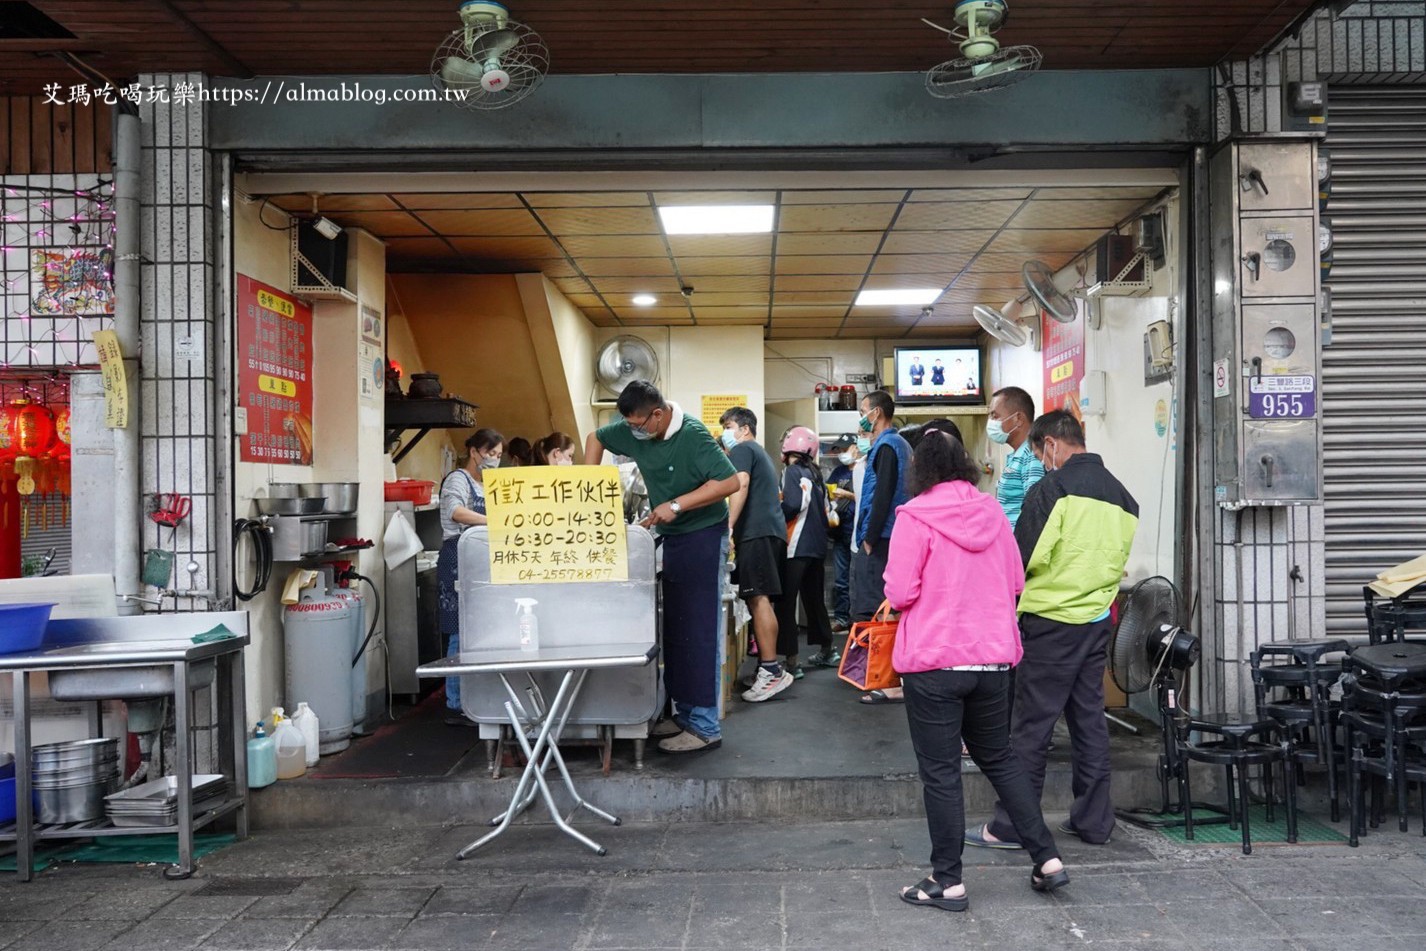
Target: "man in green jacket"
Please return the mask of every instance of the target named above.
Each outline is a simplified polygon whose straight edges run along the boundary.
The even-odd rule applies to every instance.
[[[1028,494],[1014,532],[1026,567],[1026,586],[1018,605],[1024,656],[1016,672],[1011,730],[1012,746],[1030,774],[1038,796],[1043,790],[1047,751],[1057,717],[1064,713],[1070,732],[1074,801],[1069,818],[1059,829],[1094,845],[1108,842],[1115,823],[1110,793],[1109,737],[1104,716],[1103,678],[1110,631],[1110,609],[1119,589],[1138,522],[1138,505],[1122,484],[1104,467],[1101,457],[1086,451],[1083,428],[1071,413],[1060,409],[1038,417],[1030,429],[1031,448],[1047,472]],[[989,825],[965,833],[968,844],[1017,849],[1014,827],[999,804]]]

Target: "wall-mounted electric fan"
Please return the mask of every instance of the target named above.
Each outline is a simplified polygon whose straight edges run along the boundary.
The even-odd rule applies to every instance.
[[[1053,319],[1062,323],[1072,323],[1078,314],[1078,308],[1072,295],[1057,285],[1054,272],[1043,261],[1031,260],[1025,262],[1022,268],[1022,277],[1026,290],[1040,307]]]
[[[977,322],[986,333],[1009,346],[1018,348],[1029,344],[1038,350],[1038,321],[1030,324],[1023,323],[1016,317],[1008,316],[1006,311],[1018,308],[1019,304],[1018,300],[1012,300],[999,310],[986,305],[975,305],[971,311]]]
[[[601,346],[595,358],[595,375],[598,386],[603,390],[606,397],[617,397],[627,384],[637,380],[658,381],[659,364],[656,352],[648,342],[638,336],[622,335],[611,339]]]
[[[549,66],[549,53],[539,34],[529,27],[510,18],[506,6],[487,0],[467,0],[459,9],[462,26],[446,37],[434,53],[430,68],[435,88],[446,93],[445,101],[462,108],[484,110],[504,108],[525,98],[540,84]]]
[[[1003,47],[993,35],[1004,23],[1008,15],[1008,4],[1003,0],[960,0],[953,9],[953,17],[959,29],[948,29],[923,18],[925,23],[959,40],[960,57],[937,65],[927,72],[925,82],[928,92],[938,98],[951,99],[1004,87],[1023,78],[1039,68],[1043,58],[1037,48],[1027,45]]]

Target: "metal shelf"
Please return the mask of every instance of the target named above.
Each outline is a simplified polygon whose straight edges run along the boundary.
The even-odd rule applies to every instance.
[[[72,839],[132,835],[175,834],[179,831],[179,825],[124,827],[114,826],[109,818],[105,818],[61,825],[33,825],[33,837],[36,841],[48,839]],[[240,798],[229,798],[218,805],[195,816],[192,827],[195,831],[234,811],[244,804]],[[16,840],[17,825],[12,823],[0,829],[0,842],[12,842]]]
[[[476,416],[477,405],[458,398],[436,399],[409,398],[387,399],[385,406],[386,444],[389,445],[407,431],[415,429],[417,434],[393,456],[393,462],[398,463],[433,429],[473,428],[477,425]]]

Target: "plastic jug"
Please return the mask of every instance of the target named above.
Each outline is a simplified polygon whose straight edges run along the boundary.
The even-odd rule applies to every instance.
[[[516,598],[517,609],[516,624],[520,647],[521,651],[539,651],[539,639],[538,618],[534,610],[538,602],[535,598]]]
[[[274,739],[267,734],[261,721],[256,724],[253,736],[247,742],[246,752],[247,758],[247,780],[249,788],[260,788],[273,784],[277,778],[277,749]]]
[[[306,773],[306,742],[300,730],[292,724],[291,720],[283,718],[278,723],[273,739],[276,745],[276,777],[281,780],[297,778]]]
[[[317,715],[311,709],[306,702],[299,702],[297,709],[290,721],[302,734],[306,745],[305,756],[305,765],[310,768],[318,763],[319,755],[319,723]]]

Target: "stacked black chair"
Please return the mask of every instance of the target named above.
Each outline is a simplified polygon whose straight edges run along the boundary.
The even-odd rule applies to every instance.
[[[1285,797],[1288,843],[1297,842],[1296,790],[1289,768],[1291,761],[1286,741],[1273,742],[1271,738],[1278,725],[1270,718],[1217,715],[1194,717],[1182,715],[1175,720],[1177,750],[1181,759],[1224,767],[1230,828],[1241,828],[1243,854],[1251,854],[1249,768],[1261,767],[1266,804],[1266,819],[1271,822],[1275,820],[1272,769],[1280,765]],[[1186,761],[1179,775],[1180,806],[1183,812],[1186,839],[1193,839],[1192,795],[1189,773]]]
[[[1332,822],[1340,820],[1338,771],[1344,757],[1337,745],[1338,705],[1331,700],[1331,688],[1341,675],[1340,663],[1322,663],[1326,655],[1347,652],[1351,646],[1344,639],[1300,642],[1277,642],[1265,644],[1250,654],[1258,717],[1274,722],[1277,738],[1286,744],[1287,756],[1294,766],[1298,785],[1304,782],[1303,765],[1319,765],[1326,769]]]
[[[1364,610],[1368,624],[1369,641],[1373,645],[1384,643],[1403,642],[1412,636],[1426,637],[1426,586],[1418,586],[1394,598],[1388,598],[1377,595],[1370,586],[1363,586]]]
[[[1384,819],[1384,787],[1393,789],[1401,832],[1408,831],[1407,801],[1409,784],[1421,784],[1422,834],[1426,836],[1426,682],[1383,684],[1367,671],[1348,662],[1349,672],[1344,678],[1341,722],[1345,732],[1348,761],[1349,844],[1356,847],[1360,835],[1365,833],[1368,822],[1375,829]],[[1373,777],[1369,810],[1363,787],[1366,776]]]

